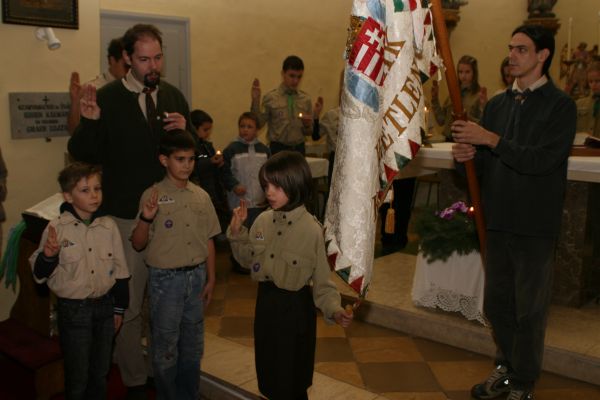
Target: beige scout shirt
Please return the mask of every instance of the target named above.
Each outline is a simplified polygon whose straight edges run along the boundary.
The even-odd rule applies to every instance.
[[[443,125],[442,133],[445,137],[450,138],[452,137],[451,126],[454,121],[452,104],[450,98],[447,98],[441,107],[439,101],[432,101],[432,108],[435,118],[439,125]],[[471,93],[470,91],[466,91],[461,95],[463,108],[466,112],[469,120],[478,124],[482,116],[482,111],[480,107],[479,92],[475,93]]]
[[[312,103],[308,94],[300,90],[292,90],[281,84],[278,88],[271,91],[264,96],[261,109],[253,102],[251,109],[252,112],[259,116],[259,121],[261,127],[268,122],[268,129],[267,136],[270,142],[278,142],[287,145],[297,145],[305,141],[304,136],[312,134],[312,125],[306,128],[303,124],[301,119],[298,113],[308,114],[312,114]],[[290,108],[290,96],[292,108]]]
[[[197,265],[204,262],[208,256],[208,240],[217,235],[221,232],[217,216],[209,196],[205,191],[189,181],[185,188],[179,188],[166,176],[162,181],[155,185],[158,191],[158,211],[150,228],[148,244],[146,250],[146,264],[153,267],[168,269]],[[140,205],[140,210],[152,193],[154,186],[146,190],[142,195]]]
[[[259,281],[273,281],[277,287],[295,292],[312,281],[314,303],[323,313],[326,319],[330,319],[336,311],[342,310],[340,296],[335,285],[330,279],[330,270],[326,255],[322,228],[318,221],[302,206],[288,212],[268,210],[259,215],[249,232],[244,226],[236,237],[232,236],[229,228],[227,232],[235,258],[243,265],[251,268],[252,279]]]
[[[595,117],[593,116],[594,100],[593,96],[589,96],[584,98],[579,99],[576,101],[577,111],[577,132],[585,132],[591,134],[592,136],[600,138],[600,113]]]
[[[61,246],[58,265],[49,278],[39,279],[34,276],[35,282],[42,283],[47,282],[48,286],[56,296],[63,298],[74,299],[96,298],[105,295],[114,285],[117,279],[124,279],[130,276],[124,255],[121,238],[116,224],[109,216],[97,217],[88,227],[69,212],[63,212],[58,218],[51,221],[48,225],[55,227],[57,234],[57,239]],[[38,255],[43,249],[48,237],[48,226],[43,233],[39,247],[31,256],[29,260],[33,270]]]

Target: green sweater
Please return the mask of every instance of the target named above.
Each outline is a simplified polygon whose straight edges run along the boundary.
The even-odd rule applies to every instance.
[[[121,81],[117,80],[102,87],[97,94],[97,102],[102,111],[99,121],[83,118],[68,143],[68,150],[75,160],[91,163],[101,164],[103,168],[103,209],[107,214],[121,218],[132,219],[137,215],[141,195],[145,189],[162,179],[164,171],[158,160],[158,146],[160,138],[166,131],[153,132],[150,127],[138,103],[138,94],[128,90]],[[181,92],[173,86],[165,82],[160,82],[157,94],[157,110],[159,114],[178,112],[187,118],[187,130],[193,132],[190,120],[188,104]]]

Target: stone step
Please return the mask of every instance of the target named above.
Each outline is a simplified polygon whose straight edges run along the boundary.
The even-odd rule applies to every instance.
[[[476,322],[469,321],[460,315],[441,311],[429,310],[417,312],[407,309],[392,307],[364,300],[355,312],[355,318],[376,325],[402,332],[412,336],[424,338],[434,341],[492,357],[494,357],[496,348],[491,333],[490,329]],[[552,346],[546,345],[544,355],[543,369],[549,372],[590,383],[600,386],[600,358]],[[346,294],[342,296],[345,302],[350,303],[357,299]]]

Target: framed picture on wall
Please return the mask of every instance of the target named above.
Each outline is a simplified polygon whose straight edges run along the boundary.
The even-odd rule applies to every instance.
[[[2,8],[3,22],[7,23],[59,28],[78,29],[78,0],[2,0]]]

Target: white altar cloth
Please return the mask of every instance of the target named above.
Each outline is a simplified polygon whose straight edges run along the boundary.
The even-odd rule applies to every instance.
[[[327,159],[315,157],[305,157],[311,171],[312,178],[315,179],[329,176],[328,173],[329,162]]]
[[[485,325],[486,323],[483,312],[484,272],[479,252],[475,251],[467,255],[461,256],[454,253],[445,262],[438,260],[429,264],[420,252],[417,256],[412,292],[412,298],[415,305],[420,306],[434,308],[438,307],[446,311],[459,312],[469,320],[476,320]]]
[[[421,175],[420,169],[454,169],[454,163],[451,151],[452,143],[435,143],[430,147],[422,147],[417,154],[414,160],[409,163],[406,168],[411,168],[407,172],[407,176],[417,176]],[[567,179],[573,181],[579,181],[600,183],[600,157],[569,156]]]

